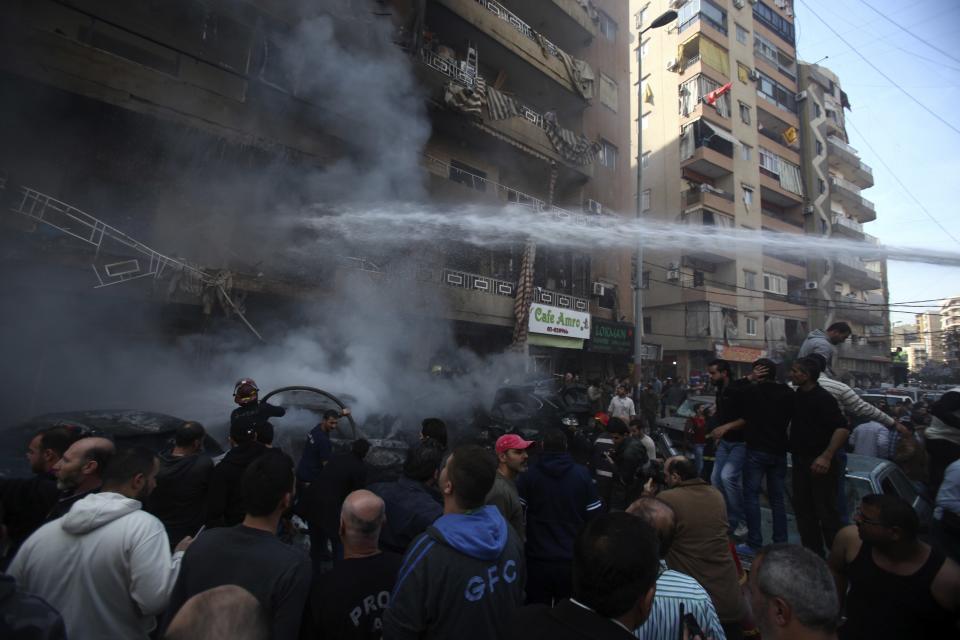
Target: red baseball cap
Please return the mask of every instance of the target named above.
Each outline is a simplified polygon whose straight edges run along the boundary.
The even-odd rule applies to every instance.
[[[501,436],[497,440],[495,446],[497,454],[500,454],[512,449],[520,450],[524,450],[536,443],[533,441],[528,441],[523,439],[519,436],[514,434],[509,434]]]

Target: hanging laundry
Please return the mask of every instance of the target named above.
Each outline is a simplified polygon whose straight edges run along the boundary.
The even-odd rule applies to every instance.
[[[563,127],[558,124],[557,117],[554,112],[545,112],[544,119],[546,134],[552,145],[564,160],[571,164],[578,166],[584,166],[594,162],[601,148],[600,144]]]
[[[571,82],[581,96],[586,99],[591,99],[594,95],[594,86],[595,76],[593,70],[587,62],[572,57],[564,51],[558,49],[557,54],[564,66]]]
[[[655,103],[654,102],[654,94],[651,86],[650,85],[649,81],[645,83],[644,92],[644,102],[651,104]]]
[[[791,126],[781,135],[783,139],[787,145],[793,145],[797,141],[798,137],[798,132],[796,128]]]
[[[467,114],[480,116],[482,113],[483,99],[475,90],[453,82],[448,82],[445,87],[444,96],[444,102],[449,106],[462,112]]]
[[[521,115],[519,105],[514,98],[499,91],[491,86],[486,86],[486,95],[487,109],[491,120],[500,120]]]

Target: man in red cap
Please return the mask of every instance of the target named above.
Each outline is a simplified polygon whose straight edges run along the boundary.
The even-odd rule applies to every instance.
[[[525,440],[514,434],[508,434],[500,437],[496,442],[495,448],[499,463],[494,484],[486,498],[486,504],[496,506],[506,520],[514,529],[521,540],[525,542],[525,523],[522,505],[516,487],[515,482],[518,475],[527,470],[528,448],[535,442]]]

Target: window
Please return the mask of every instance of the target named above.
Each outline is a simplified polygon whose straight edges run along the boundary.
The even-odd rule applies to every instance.
[[[757,273],[747,270],[743,270],[744,280],[744,288],[750,290],[757,291]]]
[[[758,2],[753,8],[754,17],[760,22],[775,32],[780,37],[792,46],[794,43],[794,25],[762,2]]]
[[[448,177],[450,180],[464,185],[475,190],[483,192],[486,191],[486,181],[487,173],[464,163],[452,159],[450,163]]]
[[[642,42],[640,48],[640,57],[646,57],[649,51],[650,45],[650,38]]]
[[[641,127],[644,131],[648,128],[650,120],[650,113],[647,113],[642,115],[641,122]]]
[[[736,35],[737,41],[743,44],[748,44],[749,31],[748,31],[740,25],[736,23]]]
[[[758,72],[759,80],[757,87],[757,94],[780,107],[793,113],[797,113],[797,108],[795,98],[795,93],[764,74]]]
[[[641,157],[641,164],[642,168],[648,168],[649,166],[651,152],[644,152]]]
[[[741,144],[741,155],[742,159],[746,161],[750,161],[752,157],[752,147],[749,145]]]
[[[821,117],[821,109],[819,105],[820,104],[814,103],[814,111],[816,119]]]
[[[649,334],[653,333],[652,330],[652,317],[646,315],[643,319],[643,330],[644,334]]]
[[[787,281],[786,277],[765,272],[763,275],[763,287],[764,291],[780,295],[787,295]]]
[[[679,31],[682,31],[690,27],[702,18],[705,22],[723,34],[727,34],[727,14],[723,9],[708,0],[690,0],[681,6],[678,12]]]
[[[648,270],[643,271],[642,277],[641,288],[644,289],[650,289],[650,282],[651,272]]]
[[[635,14],[636,20],[635,24],[637,29],[640,30],[645,22],[646,20],[646,16],[649,6],[646,6],[641,9]]]
[[[739,107],[740,115],[742,122],[746,124],[750,124],[751,120],[750,107],[746,104],[742,102],[739,102]]]
[[[815,140],[816,146],[816,155],[820,156],[823,152],[823,147],[822,143],[818,140],[816,142]]]
[[[742,185],[743,194],[743,198],[744,204],[748,207],[752,204],[754,192],[753,188],[746,185]]]
[[[600,102],[605,106],[617,113],[619,97],[618,86],[615,80],[600,72],[599,95]]]
[[[746,335],[751,336],[757,336],[757,319],[750,317],[745,317],[746,325]]]
[[[615,41],[616,39],[618,26],[616,22],[606,13],[602,11],[598,11],[599,17],[599,31],[605,38],[611,41]]]
[[[826,187],[825,183],[822,179],[818,178],[818,190],[820,194],[821,194],[825,193],[826,189]]]
[[[599,155],[601,165],[614,170],[616,169],[618,151],[616,146],[605,140],[601,140],[601,149]]]
[[[642,211],[646,211],[650,210],[651,206],[651,189],[645,189],[642,194]]]
[[[741,82],[746,83],[750,83],[750,76],[751,72],[750,68],[738,62],[737,65],[738,78]]]

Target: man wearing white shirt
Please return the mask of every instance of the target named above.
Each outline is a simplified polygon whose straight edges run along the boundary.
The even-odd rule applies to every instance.
[[[627,391],[625,386],[619,385],[616,390],[616,396],[612,398],[608,409],[608,413],[612,417],[618,418],[624,421],[624,423],[629,424],[631,419],[637,414],[632,399],[627,396]]]

